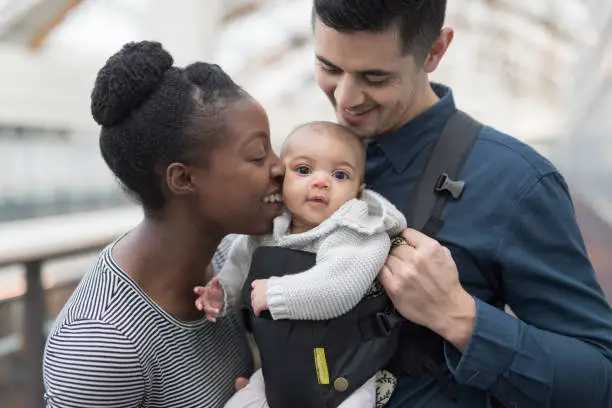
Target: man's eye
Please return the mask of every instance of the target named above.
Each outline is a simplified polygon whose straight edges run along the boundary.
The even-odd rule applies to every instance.
[[[347,172],[343,171],[337,171],[333,173],[333,175],[334,177],[340,180],[344,180],[349,179],[349,176]]]
[[[294,170],[299,174],[306,175],[310,174],[311,170],[306,166],[299,166]]]
[[[364,79],[367,84],[376,86],[377,85],[382,85],[386,83],[388,79],[387,77],[375,76],[365,76]]]
[[[320,66],[322,70],[330,74],[337,74],[341,72],[341,70],[335,67],[332,67],[322,64]]]

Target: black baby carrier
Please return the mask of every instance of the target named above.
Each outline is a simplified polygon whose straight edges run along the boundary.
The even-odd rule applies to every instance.
[[[247,323],[255,338],[260,353],[268,403],[271,408],[335,408],[352,393],[380,370],[386,368],[396,374],[421,374],[427,371],[444,383],[444,389],[451,389],[452,381],[441,373],[440,365],[443,360],[443,341],[439,336],[424,327],[406,321],[394,309],[390,300],[376,281],[368,293],[357,306],[347,313],[334,319],[322,321],[290,320],[272,320],[269,311],[257,317],[252,313],[250,292],[252,280],[299,273],[315,265],[315,254],[278,247],[261,247],[254,252],[250,271],[243,289],[242,298],[246,307]],[[411,194],[405,213],[409,225],[434,238],[443,224],[441,214],[447,199],[459,199],[465,184],[457,179],[462,166],[482,126],[463,112],[457,111],[449,120],[431,152],[427,164]],[[410,338],[413,348],[398,347],[400,332],[403,339]]]
[[[374,285],[367,296],[354,308],[346,314],[330,320],[317,321],[295,320],[273,320],[268,310],[256,317],[249,306],[249,324],[259,349],[266,388],[266,397],[270,408],[309,408],[336,407],[354,391],[388,363],[397,348],[398,331],[392,332],[386,315],[391,315],[392,304],[382,290]],[[254,252],[250,272],[243,288],[242,297],[245,305],[250,305],[251,282],[256,279],[263,279],[275,276],[299,273],[315,265],[315,254],[307,252],[277,247],[261,247]]]

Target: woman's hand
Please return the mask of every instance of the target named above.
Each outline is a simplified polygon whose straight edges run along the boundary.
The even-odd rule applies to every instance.
[[[204,311],[208,320],[212,322],[216,322],[216,317],[220,314],[224,307],[224,291],[219,281],[216,277],[213,277],[206,286],[198,286],[194,288],[194,291],[198,296],[195,302],[196,308],[201,311]]]

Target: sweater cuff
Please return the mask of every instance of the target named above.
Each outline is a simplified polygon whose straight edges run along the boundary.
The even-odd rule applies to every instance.
[[[268,278],[267,289],[267,298],[269,310],[274,320],[285,319],[290,319],[288,308],[284,294],[283,287],[278,283],[278,279],[274,277]]]
[[[231,311],[233,307],[232,303],[233,299],[232,299],[228,296],[228,292],[226,288],[226,286],[220,278],[219,282],[223,291],[224,302],[223,303],[223,307],[218,315],[218,317],[225,317]],[[207,286],[211,284],[211,282],[209,282]]]

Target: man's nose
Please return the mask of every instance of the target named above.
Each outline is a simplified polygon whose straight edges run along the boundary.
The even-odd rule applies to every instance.
[[[334,96],[336,103],[336,105],[342,108],[347,108],[362,105],[365,101],[365,96],[356,80],[351,76],[345,73],[339,80],[334,92]]]

